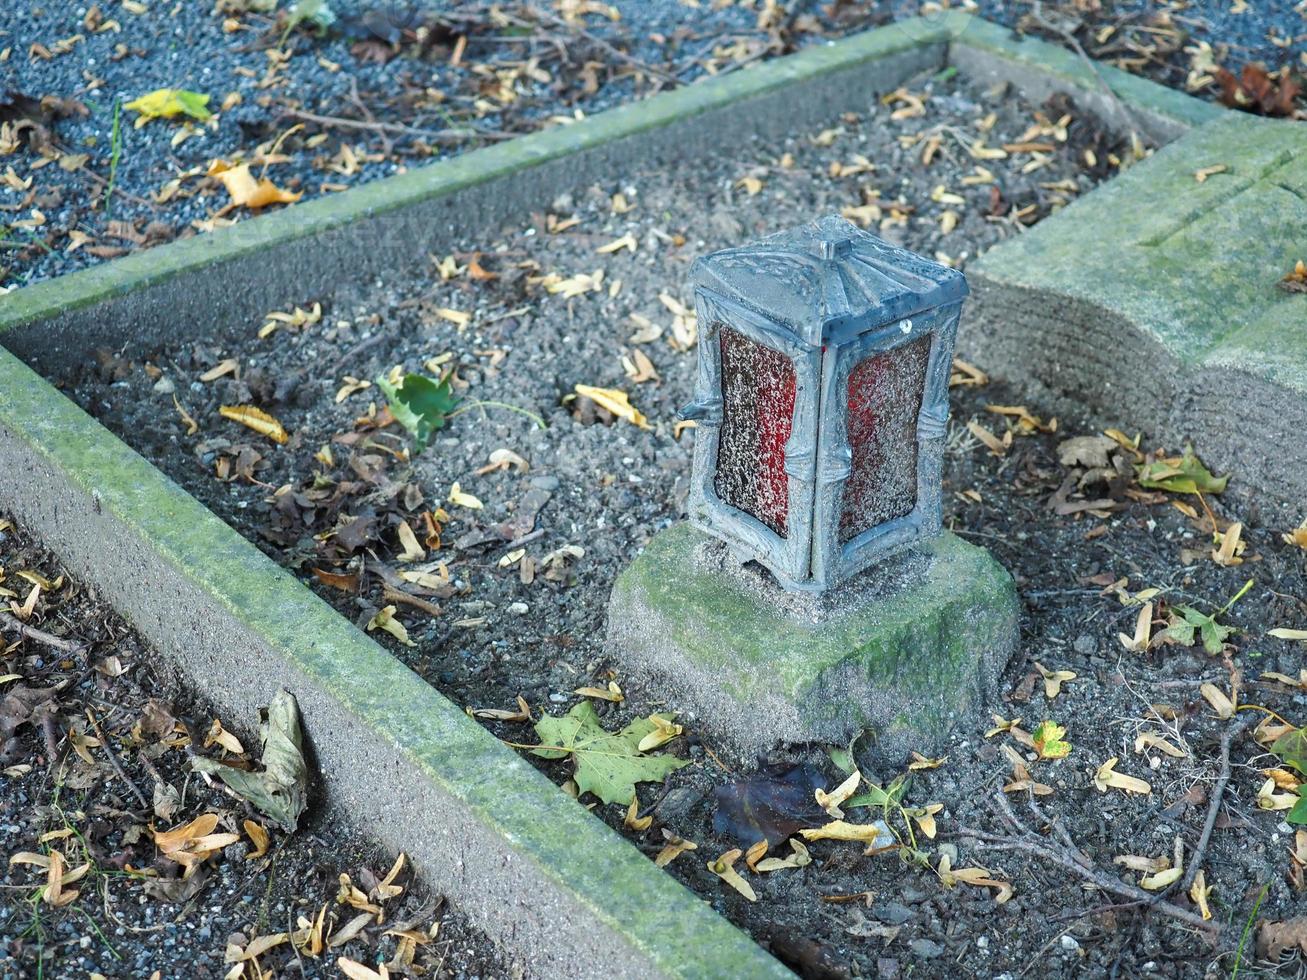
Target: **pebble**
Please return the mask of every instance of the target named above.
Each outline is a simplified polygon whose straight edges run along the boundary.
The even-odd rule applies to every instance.
[[[1068,934],[1061,935],[1060,944],[1062,949],[1068,952],[1074,952],[1080,950],[1080,944],[1074,937]]]
[[[1097,647],[1097,643],[1094,637],[1088,634],[1082,634],[1077,636],[1073,643],[1073,648],[1076,653],[1087,656],[1096,652]]]
[[[909,944],[910,948],[914,954],[922,958],[933,958],[939,956],[945,951],[943,946],[929,939],[921,938],[912,940]]]

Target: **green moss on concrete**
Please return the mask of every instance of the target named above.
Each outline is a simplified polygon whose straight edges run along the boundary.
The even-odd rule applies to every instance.
[[[923,545],[915,556],[877,566],[828,611],[804,616],[750,579],[723,572],[702,556],[708,537],[684,523],[658,534],[616,581],[609,609],[610,651],[634,670],[670,687],[670,703],[696,709],[703,725],[746,753],[776,741],[839,740],[868,727],[893,744],[911,737],[919,748],[940,740],[959,716],[975,708],[1012,652],[1016,634],[1017,600],[1011,577],[987,552],[946,533]],[[878,575],[888,578],[881,586],[868,588]]]
[[[1303,127],[1231,113],[1193,131],[1024,234],[990,250],[971,269],[988,281],[1082,300],[1130,323],[1182,364],[1195,365],[1224,340],[1262,321],[1291,320],[1302,299],[1275,288],[1275,283],[1307,250],[1307,197],[1302,182],[1307,163],[1307,132]],[[1195,176],[1200,170],[1227,167],[1200,183]],[[1246,339],[1264,336],[1255,330]]]
[[[381,739],[405,761],[394,773],[394,794],[421,794],[427,782],[460,804],[462,818],[494,835],[504,850],[559,887],[572,903],[563,913],[605,925],[645,957],[650,970],[660,975],[709,978],[731,976],[782,977],[790,974],[751,941],[453,705],[6,351],[0,350],[0,504],[29,522],[57,548],[84,556],[88,577],[146,636],[178,638],[184,668],[213,689],[233,686],[243,710],[259,688],[247,681],[241,652],[252,642],[261,657],[272,651],[261,680],[266,684],[294,683],[302,704],[325,697],[351,720],[347,740]],[[148,560],[96,580],[97,561],[113,567],[123,546],[107,540],[86,540],[85,518],[67,507],[66,499],[92,500],[97,522],[106,516]],[[166,608],[159,596],[159,582],[187,581],[203,598],[203,608]],[[335,744],[342,733],[314,731],[315,715],[306,711],[305,722],[310,741]],[[213,622],[240,625],[219,637],[183,638]],[[327,782],[348,784],[352,776],[348,763],[322,773]]]

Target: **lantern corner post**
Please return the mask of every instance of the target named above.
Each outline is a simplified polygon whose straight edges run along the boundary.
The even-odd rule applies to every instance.
[[[956,336],[963,300],[959,300],[941,309],[933,336],[921,406],[917,421],[917,505],[914,510],[919,536],[924,540],[938,535],[942,529],[942,482],[943,456],[950,414],[949,393],[949,379]]]
[[[720,506],[713,485],[716,469],[723,413],[721,352],[717,340],[719,321],[702,286],[695,288],[696,317],[700,326],[696,384],[692,400],[680,409],[680,419],[695,422],[695,441],[689,497],[687,509],[691,522],[701,529],[716,534],[713,509]]]

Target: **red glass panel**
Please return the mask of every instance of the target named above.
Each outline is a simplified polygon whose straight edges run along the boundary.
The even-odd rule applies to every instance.
[[[723,412],[714,485],[718,499],[752,516],[783,537],[787,532],[789,494],[785,463],[785,447],[792,429],[797,380],[793,363],[786,356],[723,326],[720,330]]]
[[[916,503],[917,475],[917,420],[922,402],[931,338],[928,334],[908,344],[867,357],[853,368],[848,381],[847,426],[852,455],[852,471],[845,485],[839,528],[840,544],[881,523],[910,513]]]

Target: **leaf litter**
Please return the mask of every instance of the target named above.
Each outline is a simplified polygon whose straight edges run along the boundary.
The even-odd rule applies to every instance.
[[[0,776],[0,817],[8,829],[0,882],[12,897],[0,917],[7,966],[24,976],[224,976],[249,980],[294,970],[305,977],[334,977],[337,957],[386,964],[394,976],[425,967],[438,975],[508,975],[511,969],[462,915],[413,881],[410,868],[316,806],[301,811],[298,830],[287,833],[257,809],[191,769],[229,770],[262,784],[250,797],[279,796],[281,783],[303,779],[302,761],[281,767],[279,741],[296,742],[299,723],[288,695],[273,698],[261,773],[235,734],[198,699],[171,679],[157,654],[13,523],[0,517],[0,583],[22,571],[62,584],[39,601],[30,618],[55,640],[78,638],[75,652],[0,629]],[[375,910],[347,936],[359,897]],[[211,755],[220,745],[237,750],[220,763]],[[93,669],[110,658],[118,665],[111,672]],[[215,738],[208,751],[202,745],[206,731]],[[342,901],[342,877],[352,884]]]

